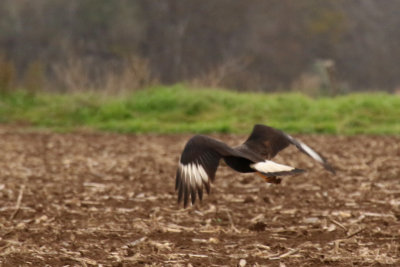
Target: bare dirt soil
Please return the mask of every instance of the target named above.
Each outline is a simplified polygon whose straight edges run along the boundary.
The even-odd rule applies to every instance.
[[[256,266],[400,266],[400,137],[378,137],[296,136],[324,154],[337,169],[335,177],[294,148],[289,148],[279,154],[275,161],[308,169],[307,173],[284,179],[280,185],[267,184],[255,174],[239,174],[221,164],[211,194],[195,206],[185,209],[177,205],[174,181],[178,158],[189,135],[125,135],[92,133],[60,134],[23,132],[17,129],[0,127],[0,266]],[[227,135],[213,135],[233,146],[245,140],[245,136]]]

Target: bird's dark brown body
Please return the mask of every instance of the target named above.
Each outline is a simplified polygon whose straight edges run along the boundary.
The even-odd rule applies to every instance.
[[[255,170],[249,166],[253,163],[253,162],[245,158],[234,157],[232,156],[226,156],[228,157],[224,157],[224,160],[227,165],[233,169],[237,171],[242,173],[246,173],[255,172]]]
[[[306,154],[322,164],[328,171],[335,172],[323,157],[308,146],[285,133],[281,131],[265,125],[255,125],[250,136],[243,144],[236,147],[231,147],[222,142],[203,135],[197,135],[191,138],[187,143],[181,155],[176,177],[176,190],[178,190],[178,203],[183,199],[185,208],[189,202],[189,196],[191,199],[191,203],[194,204],[197,196],[202,199],[204,186],[208,194],[210,191],[210,181],[214,180],[216,171],[220,160],[223,159],[229,167],[239,172],[244,173],[255,172],[265,178],[267,182],[272,182],[276,183],[280,181],[276,176],[291,175],[303,172],[303,170],[288,166],[276,163],[270,160],[280,151],[290,145],[294,145],[302,152]]]

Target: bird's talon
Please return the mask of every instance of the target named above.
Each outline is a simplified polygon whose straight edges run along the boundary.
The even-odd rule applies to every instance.
[[[275,176],[271,176],[269,177],[262,174],[258,172],[257,173],[258,175],[264,179],[267,183],[280,184],[282,180],[282,179]]]

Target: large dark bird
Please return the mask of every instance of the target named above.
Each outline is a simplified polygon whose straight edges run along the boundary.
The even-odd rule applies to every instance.
[[[276,163],[270,160],[279,152],[291,144],[296,146],[299,150],[320,163],[328,170],[334,173],[334,169],[327,162],[322,156],[305,144],[295,139],[291,136],[281,131],[265,125],[255,125],[251,134],[247,140],[241,145],[236,147],[231,147],[222,142],[203,135],[197,135],[191,138],[187,143],[180,158],[178,169],[176,175],[176,190],[178,190],[178,204],[183,200],[185,208],[189,202],[189,197],[191,197],[191,203],[194,204],[198,193],[200,201],[203,196],[203,185],[209,195],[210,189],[210,181],[214,181],[216,171],[221,158],[225,161],[228,166],[237,171],[242,173],[255,172],[262,177],[269,183],[279,183],[281,180],[276,176],[292,175],[304,172],[304,170]]]

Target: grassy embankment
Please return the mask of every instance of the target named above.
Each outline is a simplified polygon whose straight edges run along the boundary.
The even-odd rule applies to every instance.
[[[292,133],[360,134],[400,134],[400,96],[377,93],[354,94],[329,98],[312,98],[296,93],[277,94],[243,93],[221,90],[190,90],[181,85],[168,87],[160,87],[138,91],[129,95],[119,96],[108,96],[93,93],[75,94],[60,94],[40,93],[33,95],[21,91],[0,95],[0,123],[22,123],[36,127],[57,130],[91,129],[118,132],[143,133],[171,133],[192,132],[203,133],[218,132],[247,133],[254,123],[261,123],[270,125]]]

